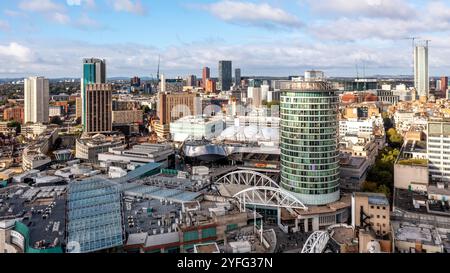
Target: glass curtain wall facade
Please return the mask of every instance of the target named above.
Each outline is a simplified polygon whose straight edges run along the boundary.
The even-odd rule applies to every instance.
[[[84,131],[86,129],[87,119],[87,100],[86,89],[88,85],[93,84],[99,84],[106,83],[106,61],[99,59],[92,58],[88,59],[83,59],[83,75],[81,81],[81,88],[82,110],[82,123]]]
[[[232,81],[232,62],[230,61],[220,61],[219,64],[219,87],[221,91],[228,91],[231,89]]]
[[[281,96],[281,171],[282,175],[281,186],[294,194],[303,202],[308,205],[325,205],[336,201],[340,199],[339,181],[340,177],[338,142],[338,96],[327,82],[301,82],[293,84],[291,90],[283,90]]]

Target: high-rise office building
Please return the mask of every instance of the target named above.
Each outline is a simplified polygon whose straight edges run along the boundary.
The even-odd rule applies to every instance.
[[[325,79],[324,73],[321,71],[313,70],[309,70],[305,72],[304,80],[307,81],[321,81]]]
[[[235,84],[236,86],[240,86],[241,84],[242,77],[241,76],[241,69],[239,68],[237,69],[235,69]]]
[[[324,205],[340,200],[340,170],[338,144],[338,95],[328,82],[313,79],[307,82],[292,82],[290,88],[281,90],[281,187],[293,193],[304,203],[310,205]]]
[[[86,119],[85,132],[90,133],[112,132],[112,84],[90,84],[85,87],[86,103]]]
[[[204,67],[202,71],[202,87],[205,88],[206,88],[206,83],[207,79],[210,79],[210,68],[208,67]]]
[[[162,93],[166,92],[166,79],[164,74],[163,73],[160,77],[160,92],[164,92]]]
[[[446,96],[448,88],[448,77],[446,76],[442,76],[440,82],[441,80],[441,89],[440,87],[441,94],[441,98],[446,98]]]
[[[131,78],[130,83],[131,86],[136,87],[140,87],[141,85],[141,79],[139,77],[135,76],[136,77]]]
[[[170,133],[170,123],[184,116],[197,115],[201,112],[201,101],[199,96],[198,98],[196,93],[185,92],[169,93],[164,93],[160,92],[158,96],[157,114],[159,121],[155,126],[156,133],[159,137],[167,139]]]
[[[101,59],[92,58],[88,58],[83,60],[83,76],[81,82],[81,89],[82,111],[82,124],[85,131],[87,129],[86,125],[87,121],[87,101],[86,103],[87,97],[86,90],[88,85],[93,84],[106,84],[106,61]]]
[[[162,124],[169,124],[174,121],[183,116],[196,115],[196,101],[197,97],[196,93],[182,92],[178,93],[160,93],[158,97],[158,107],[157,111],[159,119]]]
[[[228,91],[231,89],[232,83],[232,61],[220,61],[219,64],[219,70],[218,68],[219,74],[219,84],[218,88],[222,91]]]
[[[31,77],[24,80],[24,123],[45,123],[49,122],[49,80],[42,77]]]
[[[450,161],[449,157],[450,153],[450,120],[440,119],[428,121],[428,127],[427,148],[429,161],[429,172],[432,183],[441,182],[450,183]]]
[[[195,75],[190,75],[186,77],[186,86],[196,87],[197,85],[197,79]]]
[[[215,93],[217,91],[216,88],[216,82],[212,79],[206,79],[205,85],[204,88],[206,93]]]
[[[416,45],[414,52],[414,67],[415,87],[417,91],[419,98],[428,97],[429,95],[429,75],[428,52],[428,45]]]

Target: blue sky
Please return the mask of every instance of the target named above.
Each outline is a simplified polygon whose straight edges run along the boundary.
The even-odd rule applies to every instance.
[[[356,64],[366,67],[366,74],[412,74],[412,55],[411,42],[403,38],[415,36],[431,40],[430,65],[432,75],[450,74],[450,1],[434,0],[270,0],[263,1],[211,0],[18,0],[14,1],[0,1],[0,67],[0,77],[39,75],[50,77],[79,77],[81,73],[81,58],[86,57],[97,57],[106,58],[108,63],[108,76],[150,76],[156,74],[158,55],[162,57],[162,71],[170,77],[192,74],[200,75],[202,66],[210,66],[215,76],[219,59],[233,59],[234,66],[242,68],[244,75],[269,75],[280,76],[300,74],[306,69],[321,69],[331,76],[356,76]]]

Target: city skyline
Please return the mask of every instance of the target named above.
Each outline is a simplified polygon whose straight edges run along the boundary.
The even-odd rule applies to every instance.
[[[204,66],[211,67],[211,77],[218,77],[217,64],[219,60],[232,60],[235,66],[242,68],[243,75],[285,76],[299,74],[305,70],[315,68],[323,70],[330,76],[348,76],[365,75],[410,75],[412,71],[411,43],[406,38],[414,36],[430,40],[430,75],[447,75],[450,67],[446,60],[450,58],[450,51],[447,47],[450,22],[449,1],[398,0],[392,1],[313,1],[306,0],[296,1],[186,1],[156,2],[121,0],[52,0],[1,2],[0,8],[0,61],[11,65],[0,69],[0,78],[9,78],[42,75],[49,78],[82,76],[78,63],[84,58],[96,57],[108,59],[110,77],[139,76],[156,77],[159,56],[161,55],[161,72],[170,77],[194,74],[198,76]]]

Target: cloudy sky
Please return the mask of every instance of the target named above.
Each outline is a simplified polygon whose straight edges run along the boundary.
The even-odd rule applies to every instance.
[[[0,1],[0,77],[19,77],[33,75],[41,75],[49,77],[81,77],[81,58],[86,57],[99,57],[108,59],[108,76],[151,76],[156,74],[159,54],[162,60],[162,71],[170,77],[191,74],[200,75],[202,66],[211,66],[213,75],[217,73],[217,62],[221,59],[233,59],[234,66],[242,68],[244,75],[267,75],[282,76],[300,74],[306,69],[322,69],[330,76],[356,76],[357,64],[361,76],[365,65],[365,75],[386,74],[412,74],[412,43],[407,38],[413,36],[431,40],[430,49],[430,66],[432,75],[450,74],[450,0],[267,0],[263,1],[241,0],[26,0]]]

